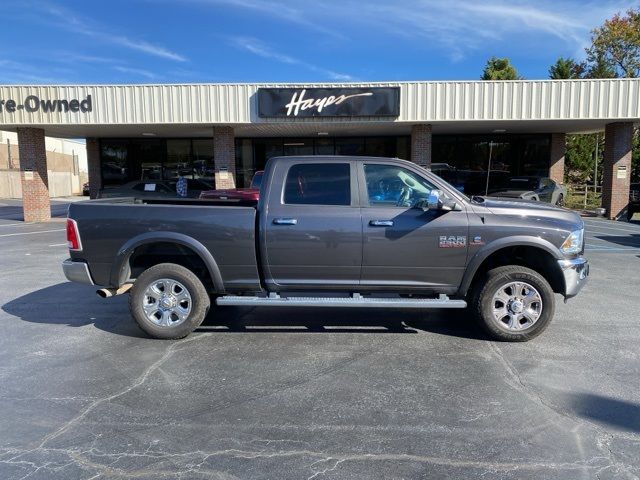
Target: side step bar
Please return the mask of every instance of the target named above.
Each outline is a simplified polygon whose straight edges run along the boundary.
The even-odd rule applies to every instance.
[[[224,296],[216,298],[216,304],[222,306],[274,306],[307,307],[347,307],[404,308],[424,309],[435,308],[465,308],[467,305],[465,300],[451,300],[445,295],[441,295],[437,298],[426,299],[416,298],[378,298],[364,297],[356,293],[351,297],[283,297],[272,293],[268,297],[250,296]]]

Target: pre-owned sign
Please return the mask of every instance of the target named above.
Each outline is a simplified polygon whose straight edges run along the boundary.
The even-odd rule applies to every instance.
[[[258,88],[258,116],[263,117],[316,117],[323,116],[327,117],[384,116],[398,116],[400,89],[396,87],[374,87],[370,88]]]
[[[31,113],[36,112],[41,110],[46,113],[53,112],[79,112],[86,113],[92,111],[92,99],[90,94],[85,99],[81,100],[77,99],[41,99],[35,95],[29,95],[20,103],[12,99],[0,100],[0,112],[5,111],[12,114],[18,110],[24,110]]]

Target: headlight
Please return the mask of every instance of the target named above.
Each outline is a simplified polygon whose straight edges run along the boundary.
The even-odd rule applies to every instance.
[[[581,252],[583,248],[584,234],[584,229],[580,229],[573,232],[566,238],[562,245],[560,249],[563,253],[568,254],[576,254]]]

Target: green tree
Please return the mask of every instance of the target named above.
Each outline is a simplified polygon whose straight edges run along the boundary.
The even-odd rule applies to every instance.
[[[601,184],[602,163],[604,146],[604,136],[601,134],[575,134],[566,136],[565,171],[565,180],[569,183],[578,184],[593,183],[595,170],[595,160],[596,142],[598,142],[598,184]]]
[[[625,15],[617,14],[605,21],[603,25],[593,30],[591,40],[592,45],[586,49],[589,63],[596,66],[600,61],[616,74],[615,76],[626,77],[638,77],[640,73],[640,10],[629,9]]]
[[[487,62],[480,80],[514,80],[521,79],[515,67],[510,62],[508,58],[503,58],[491,57]]]
[[[574,79],[581,78],[585,69],[585,65],[582,63],[578,63],[570,58],[559,57],[555,63],[549,69],[549,78],[554,79]]]

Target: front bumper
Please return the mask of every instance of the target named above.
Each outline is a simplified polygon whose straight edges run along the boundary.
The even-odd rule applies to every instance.
[[[584,257],[578,257],[573,259],[563,259],[558,261],[564,277],[565,285],[565,290],[564,294],[565,298],[570,298],[578,294],[578,293],[587,281],[589,273],[589,263]]]
[[[88,285],[94,285],[91,275],[89,271],[88,266],[85,262],[77,261],[73,261],[72,259],[68,259],[64,261],[63,260],[62,265],[63,271],[66,277],[70,281],[80,283]]]

